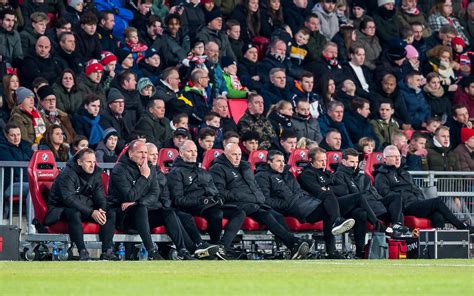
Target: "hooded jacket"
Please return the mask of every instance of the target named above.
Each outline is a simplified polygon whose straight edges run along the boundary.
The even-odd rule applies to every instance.
[[[321,24],[320,29],[321,33],[325,36],[327,40],[331,40],[334,36],[339,30],[339,22],[336,13],[332,12],[329,13],[325,11],[322,7],[320,3],[318,3],[313,7],[312,11],[313,13],[317,14]]]
[[[103,170],[96,166],[92,174],[86,173],[77,163],[77,156],[68,161],[66,166],[57,177],[51,189],[51,191],[47,199],[48,211],[45,220],[45,225],[51,225],[59,221],[65,208],[73,208],[79,210],[83,217],[90,217],[95,209],[102,209],[106,211],[107,207],[101,175]]]

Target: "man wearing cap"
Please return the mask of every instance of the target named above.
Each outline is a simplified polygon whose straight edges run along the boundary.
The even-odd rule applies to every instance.
[[[178,128],[173,132],[173,136],[171,139],[167,140],[163,147],[164,148],[170,148],[179,149],[179,148],[184,141],[191,139],[191,136],[188,130],[184,128]]]
[[[98,21],[96,15],[91,11],[81,14],[80,23],[80,28],[75,35],[76,39],[76,49],[77,53],[82,61],[85,62],[91,59],[100,59],[100,55],[102,50],[99,39],[96,32],[97,26]]]
[[[376,33],[379,39],[381,44],[388,44],[391,40],[400,36],[400,30],[398,26],[397,17],[398,19],[397,12],[395,8],[395,0],[378,0],[377,2],[378,6],[377,10],[374,12],[373,17],[377,28]]]
[[[93,59],[88,61],[85,67],[85,75],[81,75],[78,80],[78,87],[82,90],[87,94],[94,94],[98,96],[101,102],[101,104],[105,105],[106,99],[105,90],[102,83],[102,79],[104,71],[102,64],[96,59]]]
[[[249,43],[244,45],[242,49],[242,53],[243,57],[239,60],[237,70],[237,74],[241,81],[243,85],[247,86],[250,90],[257,91],[261,91],[262,85],[259,70],[258,53],[258,49],[253,43]]]
[[[46,119],[34,106],[34,93],[30,89],[23,87],[19,87],[15,92],[17,105],[12,110],[9,123],[14,123],[20,128],[21,134],[21,138],[31,144],[39,144],[47,128],[50,124]]]
[[[144,58],[139,61],[138,66],[142,73],[142,77],[146,77],[151,80],[154,85],[159,81],[159,76],[161,73],[160,66],[162,61],[161,60],[159,52],[155,48],[151,47],[144,53]]]
[[[453,152],[457,157],[458,170],[462,171],[466,171],[470,172],[474,171],[474,129],[463,128],[461,131],[461,144],[456,147]]]
[[[125,100],[123,94],[119,90],[115,88],[110,88],[107,98],[107,106],[101,114],[101,125],[104,129],[113,128],[118,132],[119,138],[117,145],[117,151],[121,151],[127,142],[131,140],[132,132],[136,123],[136,116],[134,110],[125,110]]]
[[[48,84],[39,88],[37,92],[39,99],[39,111],[50,125],[55,124],[60,125],[64,133],[65,143],[70,144],[73,140],[75,136],[75,133],[70,120],[68,114],[58,109],[56,105],[57,100],[53,90]]]
[[[222,32],[222,14],[220,10],[214,10],[205,14],[205,20],[208,25],[204,27],[197,33],[196,38],[208,43],[209,41],[213,41],[217,43],[219,47],[220,51],[220,56],[229,56],[235,60],[236,57],[232,49],[227,35]]]
[[[30,54],[26,55],[19,69],[19,77],[21,77],[22,85],[30,88],[32,87],[32,83],[35,78],[40,76],[48,80],[49,84],[53,84],[61,73],[61,69],[58,63],[53,58],[51,54],[51,43],[48,37],[42,35],[36,42],[35,48]]]
[[[325,36],[327,40],[331,40],[334,36],[339,30],[339,23],[338,18],[336,14],[336,0],[322,0],[318,3],[312,8],[312,12],[319,16],[320,24],[320,29],[321,33]],[[292,28],[295,33],[298,28]]]
[[[158,149],[161,149],[166,141],[171,138],[172,133],[170,125],[170,121],[165,116],[165,104],[163,99],[156,97],[152,97],[147,106],[147,110],[139,120],[136,125],[132,134],[136,137],[142,137],[146,138],[147,142],[150,142],[156,145]]]
[[[68,68],[74,71],[75,74],[78,75],[84,71],[84,65],[80,58],[79,58],[77,53],[75,49],[76,47],[76,42],[74,34],[70,32],[63,32],[59,37],[59,48],[53,53],[55,61],[56,59],[60,66],[61,70]]]

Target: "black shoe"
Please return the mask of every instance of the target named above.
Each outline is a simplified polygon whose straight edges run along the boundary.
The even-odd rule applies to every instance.
[[[113,249],[108,249],[100,255],[100,260],[114,261],[118,261],[119,259],[114,253]]]
[[[218,252],[215,254],[216,256],[219,260],[223,260],[225,261],[229,259],[228,254],[227,256],[227,251],[225,249],[223,245],[219,245],[218,248]]]
[[[194,255],[196,258],[201,259],[216,255],[216,254],[219,250],[219,246],[215,245],[208,244],[207,242],[201,242],[200,244],[196,246],[196,251],[195,249]]]
[[[335,259],[339,260],[341,259],[345,259],[347,258],[338,252],[332,252],[334,253],[330,253],[326,255],[326,259]]]
[[[304,258],[309,251],[309,246],[308,242],[304,241],[305,240],[301,240],[297,243],[295,243],[291,251],[292,251],[292,254],[291,259],[293,260],[300,259]]]
[[[340,235],[350,230],[354,226],[355,222],[355,220],[351,218],[349,219],[338,218],[334,223],[331,231],[333,235]]]
[[[79,251],[79,260],[82,261],[86,261],[90,260],[90,256],[87,250],[88,249],[83,249]]]
[[[156,247],[152,250],[148,252],[148,260],[164,260],[164,259],[159,252],[158,248],[155,246]]]
[[[399,223],[395,223],[391,228],[393,229],[393,233],[392,236],[395,237],[407,236],[411,236],[411,233],[409,228]]]
[[[187,249],[181,249],[178,253],[177,259],[180,260],[196,260],[196,258],[195,258],[191,255]]]

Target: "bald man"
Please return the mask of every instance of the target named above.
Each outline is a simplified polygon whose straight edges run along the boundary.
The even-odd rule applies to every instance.
[[[158,178],[156,168],[148,163],[148,150],[145,143],[140,140],[134,140],[129,145],[127,153],[123,154],[111,172],[109,187],[109,196],[107,200],[109,207],[113,209],[117,212],[117,229],[125,231],[135,230],[138,232],[149,255],[149,259],[154,260],[163,259],[159,253],[157,246],[153,243],[151,235],[151,228],[164,225],[168,234],[178,250],[178,259],[183,260],[190,260],[194,259],[186,248],[181,224],[173,210],[169,208],[170,203],[168,193],[158,182]]]
[[[292,259],[303,259],[309,251],[310,247],[309,243],[296,237],[290,233],[284,221],[284,217],[275,211],[265,203],[265,197],[256,182],[248,162],[241,160],[242,153],[240,147],[236,144],[231,143],[225,146],[224,153],[217,158],[210,170],[216,186],[222,198],[222,202],[226,205],[236,206],[244,211],[246,215],[263,224],[291,250],[292,254]]]
[[[223,201],[213,181],[211,174],[198,166],[197,157],[197,147],[193,141],[187,140],[180,146],[180,156],[174,161],[173,166],[168,176],[168,187],[174,204],[180,210],[195,215],[204,217],[208,223],[208,231],[212,243],[220,246],[217,257],[224,260],[233,257],[232,242],[240,229],[245,217],[245,213],[236,206],[223,206]],[[224,216],[229,221],[222,237],[222,220]]]

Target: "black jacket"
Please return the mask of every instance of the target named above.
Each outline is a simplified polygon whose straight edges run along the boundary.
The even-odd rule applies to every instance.
[[[121,150],[125,144],[126,143],[131,140],[132,136],[132,132],[136,124],[136,116],[134,111],[130,110],[124,110],[120,119],[115,116],[112,112],[109,107],[105,107],[107,108],[102,112],[100,124],[104,129],[113,128],[118,131],[119,139],[117,152]]]
[[[103,27],[99,25],[97,27],[97,35],[103,51],[109,51],[115,54],[115,53],[119,47],[120,40],[117,38],[113,36],[113,32],[108,30]]]
[[[249,60],[244,57],[239,61],[238,66],[237,74],[240,79],[242,84],[251,90],[260,91],[262,87],[262,81],[257,81],[252,79],[253,76],[260,76],[259,67],[259,62],[253,62]]]
[[[18,147],[10,143],[5,137],[3,133],[0,136],[0,161],[15,161],[19,162],[22,161],[26,162],[30,161],[32,156],[33,152],[31,148],[31,143],[24,140],[21,140]],[[4,190],[10,185],[11,171],[9,168],[4,170],[4,189],[0,188],[0,190]],[[20,182],[20,169],[15,167],[14,172],[14,182]],[[23,182],[28,182],[27,175],[27,169],[23,169]]]
[[[393,195],[400,195],[403,200],[403,207],[405,208],[414,202],[425,199],[424,198],[422,191],[415,185],[412,177],[407,170],[401,167],[397,168],[394,166],[382,165],[377,169],[377,173],[375,179],[375,186],[377,190],[383,197],[387,197]]]
[[[229,161],[224,154],[223,154],[216,158],[213,165],[210,170],[216,186],[225,203],[230,203],[243,206],[248,203],[264,205],[265,201],[265,198],[254,177],[250,168],[250,163],[241,160],[239,167],[234,167]]]
[[[75,33],[76,47],[76,52],[80,60],[85,64],[88,60],[92,59],[96,59],[100,60],[100,55],[102,50],[100,42],[97,33],[91,36],[87,34],[84,30],[80,29],[76,35]]]
[[[174,162],[171,170],[167,176],[169,191],[174,205],[179,208],[184,209],[205,209],[205,204],[204,203],[205,199],[212,200],[212,199],[217,200],[219,197],[219,193],[213,181],[211,174],[198,166],[198,163],[190,163],[186,162],[179,156]]]
[[[62,71],[63,71],[68,68],[72,70],[76,75],[77,76],[84,72],[84,68],[85,66],[79,57],[76,51],[75,51],[71,53],[67,53],[60,47],[56,52],[55,50],[54,57],[55,61],[57,62],[61,70]]]
[[[51,189],[51,191],[47,199],[48,211],[44,223],[47,225],[51,225],[59,221],[65,208],[73,208],[79,210],[83,217],[90,217],[95,209],[107,209],[106,199],[101,177],[102,169],[95,167],[93,174],[87,174],[77,163],[77,156],[68,161],[66,166],[57,177]]]
[[[146,138],[148,143],[150,142],[156,145],[159,150],[163,147],[165,141],[172,137],[172,132],[170,126],[169,120],[166,118],[159,119],[154,117],[150,112],[146,112],[140,119],[137,123],[133,132],[133,136],[142,136]]]
[[[39,56],[35,53],[33,49],[31,54],[26,56],[22,62],[19,68],[19,76],[21,80],[23,86],[28,88],[33,89],[32,84],[34,79],[38,77],[42,77],[46,79],[51,86],[55,82],[62,72],[61,68],[59,64],[51,55],[47,58],[43,58]]]
[[[255,178],[265,197],[265,202],[275,210],[284,214],[297,217],[301,221],[305,221],[305,218],[315,210],[320,204],[322,200],[312,197],[300,187],[295,177],[289,171],[289,166],[285,167],[283,173],[276,172],[267,164],[257,168],[257,173]]]
[[[335,193],[341,193],[344,189],[337,186],[334,182],[334,175],[330,172],[326,170],[314,168],[311,164],[306,165],[298,179],[300,184],[302,188],[312,195],[318,197],[322,199],[321,195],[328,191],[332,191],[337,196],[339,196]],[[323,187],[328,190],[322,190]]]
[[[146,106],[142,106],[142,105],[140,97],[140,93],[136,90],[128,90],[124,89],[121,85],[118,85],[117,88],[121,93],[124,97],[125,101],[125,110],[135,112],[137,121],[143,114]]]

